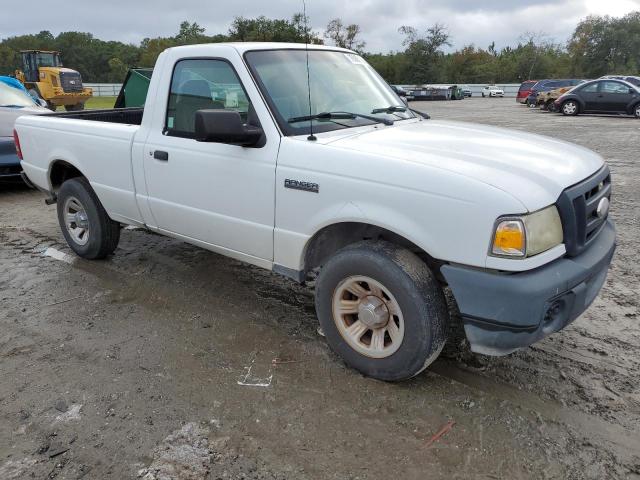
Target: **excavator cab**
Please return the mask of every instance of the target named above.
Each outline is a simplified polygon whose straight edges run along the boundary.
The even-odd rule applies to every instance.
[[[34,83],[39,81],[39,67],[62,67],[62,64],[59,52],[31,51],[22,51],[22,60],[24,76],[25,81]]]

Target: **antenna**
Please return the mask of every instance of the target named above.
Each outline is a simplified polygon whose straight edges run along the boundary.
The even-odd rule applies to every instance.
[[[311,97],[310,80],[309,57],[309,43],[310,39],[308,23],[308,18],[306,12],[306,2],[307,1],[303,0],[303,12],[305,28],[305,44],[306,58],[307,80],[308,90],[309,112],[309,116],[312,117],[312,104]],[[307,138],[307,140],[312,141],[316,141],[317,137],[313,133],[313,120],[314,119],[310,118],[310,134]]]

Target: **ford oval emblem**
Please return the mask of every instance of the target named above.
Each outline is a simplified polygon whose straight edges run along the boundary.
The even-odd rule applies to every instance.
[[[605,197],[601,199],[597,206],[596,213],[598,218],[605,218],[609,212],[609,208],[610,204],[609,199]]]

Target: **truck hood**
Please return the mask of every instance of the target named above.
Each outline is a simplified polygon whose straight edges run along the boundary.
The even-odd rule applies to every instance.
[[[527,210],[534,211],[554,203],[562,191],[591,175],[601,168],[605,162],[599,155],[583,147],[551,138],[518,131],[462,122],[428,120],[397,122],[394,126],[374,128],[347,136],[341,136],[327,142],[335,147],[349,149],[446,170],[485,183],[508,193],[521,202]]]

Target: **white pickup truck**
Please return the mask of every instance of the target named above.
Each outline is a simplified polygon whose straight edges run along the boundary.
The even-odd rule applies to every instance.
[[[349,50],[293,44],[242,43],[185,46],[166,50],[157,61],[144,108],[20,117],[15,126],[26,177],[57,204],[58,219],[68,244],[82,258],[101,259],[116,251],[122,224],[143,227],[273,271],[303,282],[310,271],[317,276],[315,287],[317,314],[328,343],[349,365],[370,376],[386,380],[406,379],[419,373],[438,356],[446,340],[449,315],[443,288],[450,288],[459,308],[469,343],[474,351],[498,356],[522,348],[569,324],[591,304],[603,284],[615,249],[615,230],[607,215],[611,190],[609,170],[600,156],[584,148],[548,138],[475,124],[430,120],[412,112],[362,58]]]

